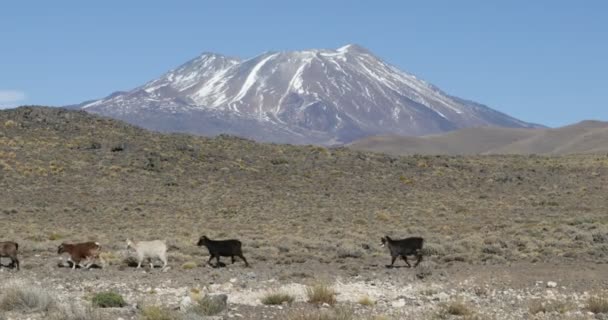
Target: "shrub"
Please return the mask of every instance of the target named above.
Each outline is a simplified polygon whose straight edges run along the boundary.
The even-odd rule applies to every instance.
[[[103,292],[94,295],[92,299],[92,305],[102,308],[111,308],[122,307],[126,306],[126,303],[121,295],[115,292]]]
[[[586,308],[591,312],[595,313],[596,314],[604,313],[608,313],[608,298],[604,295],[600,295],[602,296],[597,296],[591,297],[588,299]]]
[[[173,312],[164,308],[157,306],[145,306],[142,310],[140,319],[145,320],[176,320],[180,318]]]
[[[333,306],[336,302],[336,292],[330,287],[324,284],[317,284],[306,289],[309,303],[317,304],[321,304],[326,303]]]
[[[374,301],[368,296],[363,296],[365,297],[361,297],[358,301],[358,303],[364,306],[371,306],[375,305],[375,301]]]
[[[363,252],[361,250],[353,248],[340,248],[337,253],[337,257],[342,259],[349,258],[360,258],[363,256]]]
[[[26,285],[14,285],[4,289],[3,291],[3,295],[0,301],[0,310],[9,311],[36,312],[45,312],[50,310],[55,304],[53,297],[43,289]]]
[[[4,126],[7,128],[11,128],[16,126],[18,124],[15,121],[11,120],[7,120],[6,122],[5,120]]]
[[[281,158],[277,158],[275,159],[271,159],[270,161],[272,165],[276,165],[287,164],[289,161],[287,159]]]
[[[274,292],[276,293],[271,293],[265,296],[261,301],[263,304],[268,305],[280,305],[284,303],[292,303],[295,299],[294,297],[288,294],[279,292]]]
[[[289,320],[350,320],[354,319],[353,316],[353,312],[350,310],[342,308],[340,308],[330,311],[317,311],[306,313],[301,312],[294,313],[286,318]]]
[[[105,317],[97,310],[91,307],[86,307],[80,306],[76,304],[70,304],[70,305],[59,308],[55,311],[49,314],[45,319],[54,320],[104,320],[108,318]]]
[[[529,305],[529,314],[548,313],[557,312],[561,314],[565,313],[573,309],[574,307],[572,304],[566,301],[548,300],[534,299],[536,300],[531,301]]]
[[[206,296],[197,301],[197,303],[192,306],[191,311],[199,315],[208,316],[219,314],[221,312],[226,308],[227,296],[225,295],[215,295],[213,296]]]
[[[441,309],[440,313],[440,317],[445,318],[451,315],[456,316],[470,316],[474,313],[467,304],[462,301],[451,301],[451,302],[444,304]]]
[[[48,240],[54,241],[62,239],[64,236],[62,234],[55,232],[49,233]]]

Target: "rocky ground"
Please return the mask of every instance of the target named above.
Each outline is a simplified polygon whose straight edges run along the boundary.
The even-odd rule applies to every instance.
[[[238,263],[221,268],[204,266],[186,270],[173,266],[164,270],[125,268],[114,266],[88,270],[72,270],[58,266],[56,258],[41,257],[24,262],[24,268],[19,272],[5,268],[1,270],[3,293],[7,287],[17,286],[22,287],[33,286],[50,293],[59,305],[89,305],[95,293],[110,291],[121,293],[128,305],[121,308],[100,309],[101,319],[148,319],[141,314],[145,306],[160,306],[167,310],[175,310],[174,317],[185,316],[190,305],[204,295],[227,295],[227,308],[211,319],[288,319],[325,310],[347,313],[338,319],[442,319],[455,318],[478,319],[604,319],[606,315],[593,313],[588,304],[591,297],[605,297],[608,284],[608,269],[605,264],[592,264],[580,265],[573,263],[558,265],[539,263],[518,263],[507,266],[474,266],[463,264],[427,269],[424,263],[417,270],[401,267],[391,269],[372,264],[360,274],[353,276],[339,270],[332,264],[307,263],[296,268],[255,261],[249,269]],[[307,288],[319,282],[329,285],[336,291],[337,304],[316,304],[308,303]],[[288,293],[296,301],[278,306],[263,305],[262,298],[274,292]],[[5,311],[5,319],[44,319],[53,313],[38,312]],[[313,275],[298,279],[301,269],[310,271]],[[427,276],[420,280],[420,270],[425,270]]]

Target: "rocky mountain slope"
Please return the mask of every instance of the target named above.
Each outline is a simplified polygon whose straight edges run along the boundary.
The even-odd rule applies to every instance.
[[[383,61],[368,50],[356,45],[348,45],[335,50],[310,50],[287,52],[267,52],[246,61],[211,53],[205,53],[160,77],[132,90],[114,93],[103,99],[86,102],[78,106],[87,111],[117,118],[154,130],[194,133],[208,135],[227,133],[262,141],[323,144],[340,144],[377,134],[418,135],[439,133],[467,127],[490,126],[524,128],[538,126],[518,120],[480,104],[451,96],[432,85]]]

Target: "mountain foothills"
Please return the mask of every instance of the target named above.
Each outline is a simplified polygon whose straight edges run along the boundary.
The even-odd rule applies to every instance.
[[[116,92],[103,99],[85,102],[73,107],[119,119],[153,130],[214,135],[225,133],[267,142],[334,145],[347,143],[369,136],[390,134],[415,136],[441,133],[467,127],[485,127],[532,128],[540,126],[521,121],[477,103],[451,96],[432,85],[383,61],[367,50],[357,45],[348,45],[335,50],[310,50],[286,52],[268,52],[247,60],[242,60],[211,53],[205,53],[154,80],[127,92]]]
[[[594,121],[583,121],[576,124],[553,129],[492,128],[488,127],[478,128],[467,128],[443,134],[414,137],[390,136],[377,136],[362,139],[349,144],[352,149],[387,153],[395,155],[429,154],[460,155],[485,154],[563,154],[608,153],[608,122]]]

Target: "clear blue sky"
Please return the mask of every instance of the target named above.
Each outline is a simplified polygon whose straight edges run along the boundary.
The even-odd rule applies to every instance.
[[[436,85],[451,94],[480,102],[524,120],[557,126],[585,119],[608,120],[608,1],[486,1],[329,1],[202,1],[38,1],[20,0],[0,3],[0,105],[38,104],[49,105],[65,105],[105,96],[114,91],[131,89],[206,51],[247,58],[268,51],[314,48],[336,48],[348,43],[359,43],[387,61]]]

